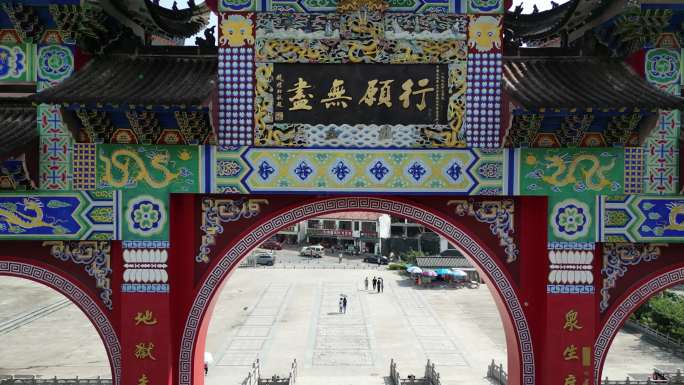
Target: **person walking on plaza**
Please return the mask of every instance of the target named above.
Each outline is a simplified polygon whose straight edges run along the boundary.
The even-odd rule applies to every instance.
[[[343,311],[346,315],[347,305],[347,298],[345,297],[342,298],[343,302],[342,301],[343,305]]]
[[[380,281],[380,291],[381,293],[384,292],[384,279],[381,278]]]
[[[377,293],[380,293],[381,291],[382,278],[378,277],[377,284]]]
[[[368,291],[369,281],[368,277],[366,276],[364,281],[365,287],[365,291]]]
[[[340,297],[339,302],[339,313],[342,313],[343,311],[343,297]]]
[[[374,291],[376,290],[377,279],[375,276],[372,281],[373,292]]]

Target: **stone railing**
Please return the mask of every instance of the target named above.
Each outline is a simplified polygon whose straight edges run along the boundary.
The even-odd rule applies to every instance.
[[[3,385],[112,385],[112,379],[104,379],[99,377],[95,378],[56,378],[58,377],[50,378],[35,378],[35,376],[19,375],[13,376],[0,376],[0,384]]]
[[[669,349],[673,350],[673,352],[684,356],[684,344],[679,340],[675,339],[668,335],[660,332],[638,322],[631,320],[627,320],[625,323],[625,327],[634,329],[644,334],[644,336],[656,342]]]
[[[288,377],[282,377],[275,375],[269,378],[261,378],[260,365],[258,357],[253,364],[246,378],[242,381],[242,385],[294,385],[296,381],[298,368],[296,358],[292,363]]]
[[[392,385],[440,385],[440,376],[435,368],[435,364],[429,361],[428,359],[425,370],[425,377],[421,378],[417,378],[413,375],[410,375],[402,379],[397,369],[397,363],[391,358],[390,364],[389,383]]]
[[[487,373],[487,377],[495,381],[496,384],[503,385],[508,385],[508,378],[506,373],[503,368],[503,364],[497,365],[493,359],[491,363],[488,367]]]
[[[243,380],[242,385],[257,385],[259,384],[260,372],[260,366],[259,359],[257,358],[252,365],[250,371],[245,379]]]

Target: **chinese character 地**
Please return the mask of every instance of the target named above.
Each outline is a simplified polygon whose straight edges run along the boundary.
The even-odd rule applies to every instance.
[[[402,89],[405,91],[400,95],[399,100],[402,101],[402,106],[404,109],[408,109],[410,105],[410,99],[412,95],[421,95],[421,102],[415,105],[419,111],[423,111],[427,107],[426,100],[426,94],[429,92],[433,92],[436,90],[431,87],[427,87],[429,83],[429,79],[425,78],[418,81],[418,86],[423,88],[417,91],[413,91],[414,84],[413,80],[409,79],[402,84]]]
[[[147,344],[143,343],[136,344],[135,357],[139,359],[144,359],[149,358],[152,360],[156,360],[156,359],[152,354],[154,348],[154,344],[151,342]]]
[[[148,325],[153,325],[157,324],[157,320],[153,315],[153,314],[150,310],[146,310],[143,314],[143,312],[138,312],[134,319],[136,327],[137,326],[141,324]]]
[[[325,105],[326,109],[328,109],[333,106],[345,108],[349,107],[348,106],[347,101],[351,101],[352,98],[346,95],[346,90],[344,87],[344,80],[334,79],[330,90],[328,93],[328,98],[322,99],[321,103]]]
[[[311,110],[312,106],[309,104],[309,100],[313,98],[313,94],[308,94],[304,91],[312,87],[308,83],[308,82],[299,77],[297,83],[295,83],[294,88],[287,90],[288,93],[294,93],[294,95],[288,99],[291,103],[290,111],[303,110]]]
[[[565,323],[563,329],[564,329],[571,332],[575,330],[580,330],[583,328],[582,327],[579,323],[578,318],[578,314],[575,310],[571,310],[566,313],[565,318]]]

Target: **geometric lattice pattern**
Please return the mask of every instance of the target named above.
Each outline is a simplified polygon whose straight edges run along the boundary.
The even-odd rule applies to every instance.
[[[641,194],[643,191],[644,158],[643,147],[625,147],[624,150],[625,155],[624,178],[624,192],[627,194]]]
[[[47,190],[67,190],[71,189],[71,154],[73,140],[71,134],[63,123],[61,114],[60,107],[55,105],[40,104],[37,109],[37,121],[40,138],[40,158],[39,179],[40,189]]]
[[[218,142],[220,146],[235,146],[252,145],[254,113],[254,80],[255,76],[254,51],[254,14],[221,14],[220,29],[230,31],[230,37],[222,35],[219,40],[220,44],[219,53],[219,117]]]
[[[73,146],[73,189],[78,190],[94,190],[96,187],[96,144],[92,143],[75,143]]]
[[[679,111],[661,111],[657,125],[647,138],[644,144],[646,161],[646,166],[644,178],[644,193],[664,195],[677,193],[678,179],[678,159],[679,155],[678,142],[681,120]],[[680,86],[681,53],[679,49],[671,49],[658,48],[647,51],[645,62],[645,72],[647,80],[665,92],[675,95],[679,95],[681,91]]]

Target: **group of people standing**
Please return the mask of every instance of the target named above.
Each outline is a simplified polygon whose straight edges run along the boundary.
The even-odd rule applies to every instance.
[[[377,291],[377,293],[380,293],[384,291],[384,281],[382,277],[373,277],[372,281],[372,285],[373,291]],[[365,286],[365,290],[368,291],[369,287],[369,279],[367,276],[364,281]]]
[[[341,295],[339,301],[339,313],[345,313],[346,315],[347,303],[347,299],[345,295]]]

